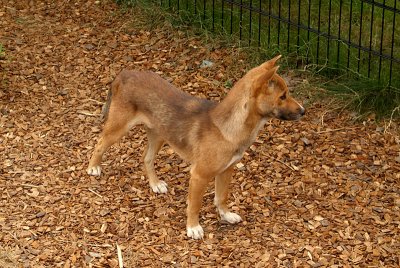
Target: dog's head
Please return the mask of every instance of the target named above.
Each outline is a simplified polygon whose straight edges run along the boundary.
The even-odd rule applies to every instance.
[[[287,85],[284,79],[276,73],[279,67],[280,66],[275,66],[276,61],[282,56],[280,55],[253,69],[247,74],[248,78],[252,81],[251,88],[251,94],[255,101],[255,110],[262,116],[268,118],[277,118],[283,120],[299,120],[305,113],[305,108],[290,96]]]

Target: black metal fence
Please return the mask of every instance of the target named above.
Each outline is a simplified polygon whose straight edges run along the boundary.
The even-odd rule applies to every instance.
[[[257,46],[268,49],[272,53],[285,53],[295,59],[298,66],[307,67],[318,67],[325,66],[328,71],[339,74],[344,70],[358,77],[370,78],[382,85],[400,89],[400,1],[394,0],[265,0],[156,0],[161,6],[170,8],[192,18],[196,18],[196,22],[213,31],[222,31],[237,37],[244,45]]]

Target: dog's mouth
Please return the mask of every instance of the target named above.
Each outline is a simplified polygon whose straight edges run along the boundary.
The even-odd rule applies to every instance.
[[[304,114],[305,116],[305,110],[303,107],[299,107],[296,111],[278,110],[274,110],[276,111],[275,114],[278,119],[286,121],[296,121],[301,119]]]
[[[299,113],[279,113],[277,117],[278,119],[286,121],[296,121],[300,120],[303,115]]]

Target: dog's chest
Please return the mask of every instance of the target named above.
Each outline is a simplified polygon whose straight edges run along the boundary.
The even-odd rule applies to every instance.
[[[260,121],[250,134],[246,140],[238,147],[231,159],[226,166],[225,169],[237,162],[243,157],[244,153],[251,145],[255,140],[259,131],[263,126],[264,125],[266,120],[261,120],[263,121]]]
[[[225,169],[241,160],[244,154],[247,149],[251,144],[253,142],[248,143],[244,144],[237,149],[231,159],[226,166]]]

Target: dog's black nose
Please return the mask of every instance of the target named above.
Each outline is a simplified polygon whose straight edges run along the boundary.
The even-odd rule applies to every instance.
[[[304,116],[305,114],[305,109],[306,108],[302,107],[301,106],[300,111],[301,116]]]

